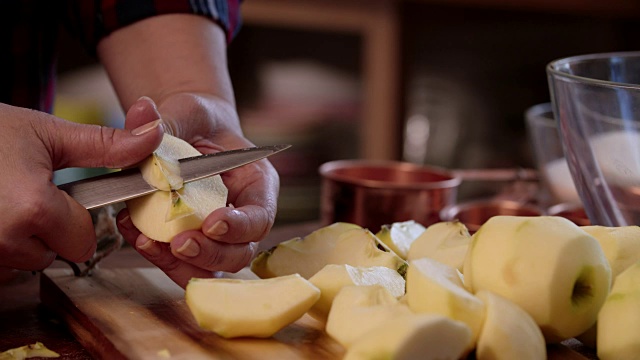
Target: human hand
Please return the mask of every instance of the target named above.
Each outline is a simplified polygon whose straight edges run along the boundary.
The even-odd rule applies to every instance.
[[[161,142],[163,131],[158,121],[134,130],[122,130],[92,125],[75,124],[41,112],[0,104],[0,169],[0,188],[4,190],[0,207],[0,255],[0,266],[24,270],[38,270],[46,268],[53,262],[57,254],[71,261],[80,262],[90,259],[96,248],[95,233],[89,212],[65,193],[57,188],[52,181],[54,170],[70,167],[100,167],[117,168],[130,166],[147,157]],[[143,115],[145,108],[138,103],[131,108],[131,114]]]
[[[212,277],[215,271],[237,272],[252,259],[257,249],[257,242],[264,238],[271,228],[275,218],[279,185],[278,175],[272,165],[265,159],[222,174],[222,178],[229,191],[228,202],[235,207],[218,208],[205,219],[201,229],[186,231],[174,237],[170,244],[153,241],[139,232],[131,222],[126,209],[118,215],[118,225],[122,236],[145,257],[161,269],[180,286],[184,287],[191,277]],[[196,94],[183,93],[169,96],[158,104],[158,117],[161,113],[166,132],[186,140],[203,153],[255,146],[241,134],[234,105],[215,97]],[[127,117],[125,128],[134,128],[153,118],[146,119]]]
[[[96,50],[125,109],[143,94],[157,101],[157,108],[169,133],[187,141],[203,153],[249,147],[253,144],[243,136],[234,103],[235,98],[227,64],[227,35],[217,23],[204,17],[186,14],[172,14],[148,18],[115,31],[100,41]],[[229,191],[228,201],[235,206],[215,210],[204,221],[202,228],[176,235],[170,245],[153,241],[142,235],[132,224],[125,209],[117,217],[120,232],[142,255],[160,268],[178,284],[184,287],[191,277],[211,277],[215,271],[237,271],[247,264],[256,252],[258,242],[267,234],[274,222],[279,185],[278,174],[266,159],[223,174],[222,178]],[[125,128],[134,128],[154,118],[147,119],[127,117]]]

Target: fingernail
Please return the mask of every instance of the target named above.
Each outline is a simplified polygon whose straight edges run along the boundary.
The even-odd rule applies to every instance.
[[[130,229],[131,227],[130,217],[129,215],[125,215],[123,218],[118,221],[118,223],[122,226],[127,229]]]
[[[137,101],[145,100],[153,102],[153,101],[150,97],[146,96],[141,96]]]
[[[207,230],[207,235],[211,237],[220,237],[224,235],[228,232],[229,228],[228,223],[224,221],[218,221],[212,226]]]
[[[142,251],[151,256],[156,256],[160,255],[162,251],[160,247],[159,247],[155,244],[153,240],[145,238],[144,237],[141,241],[140,239],[142,238],[139,238],[136,244],[137,248]]]
[[[200,252],[200,247],[198,243],[194,240],[190,238],[180,247],[175,251],[182,255],[189,257],[193,257],[197,256]]]
[[[153,130],[159,126],[161,126],[162,119],[158,119],[158,120],[153,121],[140,126],[140,127],[131,130],[131,134],[137,136],[145,134]]]

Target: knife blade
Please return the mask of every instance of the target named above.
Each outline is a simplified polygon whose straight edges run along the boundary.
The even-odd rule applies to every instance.
[[[58,185],[59,189],[64,191],[87,209],[92,209],[150,194],[158,190],[147,183],[138,168],[132,168]],[[287,149],[292,145],[273,145],[232,150],[186,158],[179,160],[181,176],[184,183],[195,181],[222,173],[256,161],[267,157]]]

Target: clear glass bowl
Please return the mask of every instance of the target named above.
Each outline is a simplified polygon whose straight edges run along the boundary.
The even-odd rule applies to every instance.
[[[563,150],[562,143],[554,116],[551,103],[543,103],[528,108],[525,112],[525,119],[529,138],[535,156],[536,166],[541,177],[543,187],[539,201],[545,205],[552,205],[560,203],[582,204],[574,185]]]
[[[640,225],[640,52],[625,52],[584,55],[560,59],[552,62],[546,67],[552,102],[570,172],[587,214],[593,224],[611,226]]]

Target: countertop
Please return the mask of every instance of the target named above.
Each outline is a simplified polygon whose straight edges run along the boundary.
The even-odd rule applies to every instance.
[[[87,352],[73,336],[64,323],[40,304],[39,291],[39,273],[13,271],[9,280],[0,278],[0,352],[9,349],[35,343],[39,341],[50,349],[60,353],[62,359],[92,359],[91,355]],[[149,267],[153,266],[128,246],[105,259],[101,266],[105,268]],[[303,236],[318,227],[318,223],[301,223],[303,224],[276,227],[260,246],[267,248],[281,241],[287,240],[296,236]],[[550,346],[549,359],[588,359],[596,357],[589,350],[585,349],[576,341],[568,341],[562,346]],[[55,262],[51,267],[67,267],[65,263]]]

